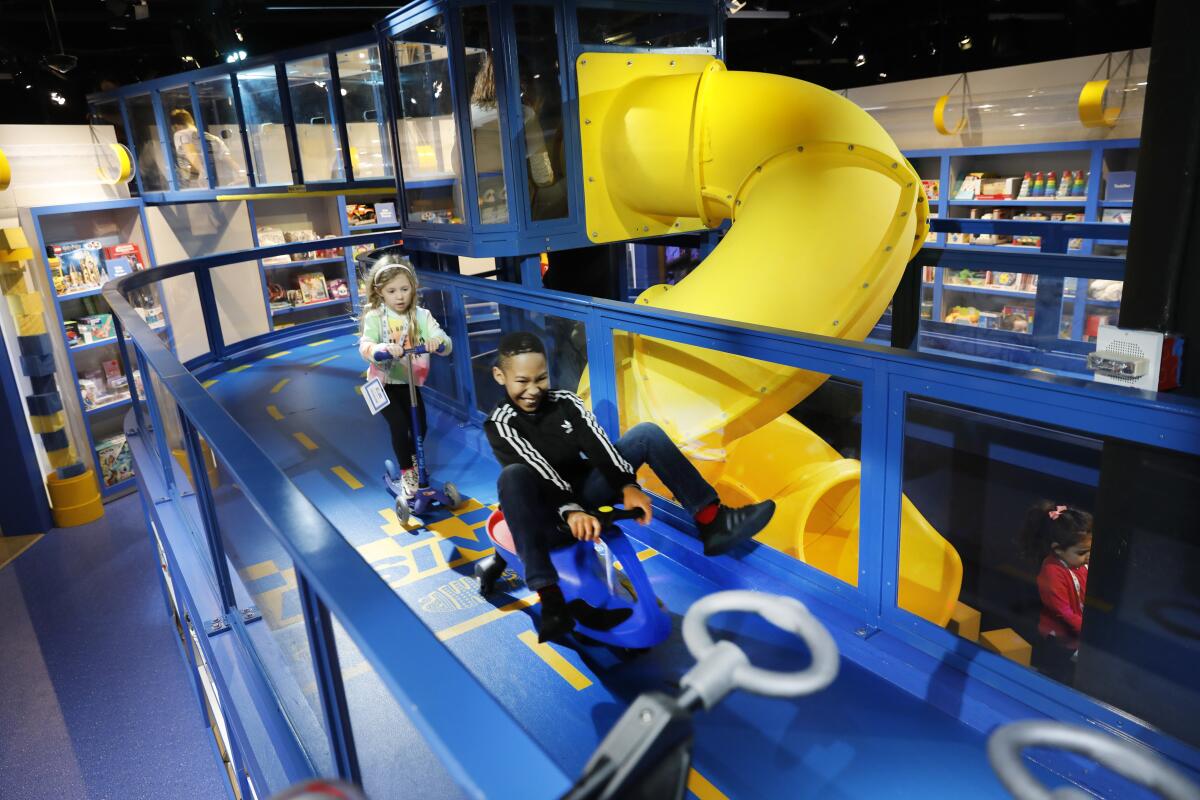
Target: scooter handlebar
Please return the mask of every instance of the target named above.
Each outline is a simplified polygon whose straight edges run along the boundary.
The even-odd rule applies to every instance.
[[[425,344],[420,344],[418,346],[404,350],[402,357],[420,355],[430,352]],[[388,349],[384,349],[375,353],[373,357],[374,361],[381,362],[394,359],[391,353]]]

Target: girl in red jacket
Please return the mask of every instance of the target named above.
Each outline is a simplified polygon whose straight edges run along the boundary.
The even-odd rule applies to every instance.
[[[1090,513],[1068,506],[1044,501],[1029,509],[1021,539],[1022,547],[1028,556],[1042,559],[1037,581],[1042,606],[1038,629],[1042,639],[1039,668],[1050,676],[1066,683],[1072,682],[1079,643],[1091,548],[1093,519]]]

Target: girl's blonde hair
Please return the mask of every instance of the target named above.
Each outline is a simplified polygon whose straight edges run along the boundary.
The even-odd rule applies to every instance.
[[[413,289],[412,298],[409,307],[405,313],[409,335],[413,346],[422,343],[417,340],[418,330],[416,319],[416,311],[419,305],[419,283],[414,269],[406,258],[403,262],[391,261],[377,264],[368,275],[367,298],[367,313],[379,311],[385,314],[384,322],[386,325],[386,311],[382,295],[382,287],[402,275],[408,279]],[[366,312],[363,317],[365,326]]]

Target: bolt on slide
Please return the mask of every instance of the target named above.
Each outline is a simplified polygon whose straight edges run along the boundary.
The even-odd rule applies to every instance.
[[[705,55],[586,53],[578,59],[579,106],[588,236],[597,243],[713,228],[728,219],[734,222],[719,246],[689,275],[674,286],[651,286],[637,300],[641,304],[757,325],[855,340],[864,339],[887,307],[906,266],[926,237],[928,209],[919,178],[882,127],[854,103],[814,84],[775,75],[727,71],[721,62]],[[664,428],[729,502],[746,503],[773,497],[779,511],[758,540],[853,584],[858,572],[860,462],[845,458],[787,413],[824,382],[824,374],[631,334],[618,341],[617,379],[623,425],[652,420]],[[959,555],[907,499],[903,500],[899,605],[942,626],[948,622],[961,587],[962,567]]]

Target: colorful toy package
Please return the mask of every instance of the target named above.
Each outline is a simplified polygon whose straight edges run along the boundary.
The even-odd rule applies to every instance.
[[[105,269],[103,249],[99,242],[88,242],[75,245],[67,245],[53,246],[60,263],[64,295],[101,287],[109,278]]]
[[[121,433],[96,442],[96,457],[100,468],[101,476],[105,486],[113,486],[123,481],[133,477],[132,460],[126,437]]]

